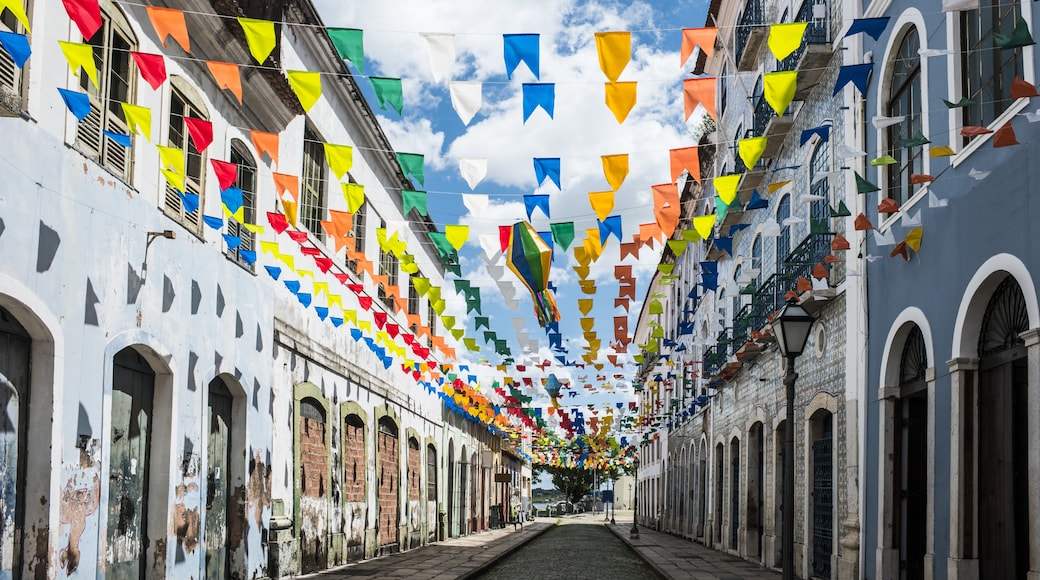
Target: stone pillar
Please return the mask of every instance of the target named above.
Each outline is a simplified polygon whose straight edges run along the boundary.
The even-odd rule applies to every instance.
[[[879,444],[879,469],[877,475],[877,527],[876,578],[899,578],[899,548],[895,545],[893,524],[895,507],[892,500],[895,485],[894,476],[893,448],[896,438],[894,431],[895,417],[899,387],[883,387],[878,391],[879,405],[879,419],[878,432],[881,438]]]
[[[1029,542],[1029,571],[1027,576],[1028,580],[1040,580],[1040,456],[1035,451],[1040,444],[1040,398],[1034,392],[1028,398],[1028,448],[1034,451],[1029,454],[1028,476]],[[1030,384],[1035,384],[1040,376],[1040,329],[1032,329],[1020,334],[1027,349],[1027,379]]]
[[[973,535],[975,528],[977,465],[975,450],[977,439],[975,393],[978,365],[978,358],[956,358],[946,362],[950,371],[951,391],[951,415],[950,514],[948,576],[951,580],[978,580],[979,569],[975,546],[976,540]],[[971,441],[966,438],[965,432],[970,427],[975,434]]]
[[[928,406],[927,411],[928,428],[927,433],[927,473],[926,480],[928,492],[926,506],[926,541],[924,561],[924,574],[926,579],[933,579],[935,567],[935,492],[936,438],[936,366],[927,368],[925,374],[927,385]]]

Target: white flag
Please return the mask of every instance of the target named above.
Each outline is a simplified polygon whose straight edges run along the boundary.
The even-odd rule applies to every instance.
[[[882,233],[876,230],[873,230],[873,236],[875,244],[879,247],[883,247],[895,245],[896,243],[891,230]]]
[[[959,11],[966,11],[978,9],[980,5],[979,0],[942,0],[942,12]]]
[[[420,36],[426,41],[427,49],[431,66],[432,75],[435,81],[439,82],[450,74],[451,69],[454,64],[456,56],[455,45],[455,38],[453,34],[420,33]]]
[[[487,159],[473,158],[459,158],[459,168],[461,176],[464,178],[472,190],[486,177],[488,160]]]
[[[473,117],[482,106],[482,86],[480,82],[451,82],[449,86],[452,104],[456,112],[464,124],[468,126]]]
[[[871,123],[879,130],[902,122],[905,120],[905,116],[897,116],[893,117],[881,116],[874,116]]]
[[[937,196],[935,192],[930,190],[928,198],[928,204],[929,208],[935,208],[946,207],[949,203],[949,199],[941,199]]]
[[[901,227],[915,227],[921,225],[921,211],[919,210],[914,214],[912,215],[906,212],[902,212],[901,217]]]

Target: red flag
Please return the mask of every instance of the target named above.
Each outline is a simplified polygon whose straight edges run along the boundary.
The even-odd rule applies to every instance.
[[[65,8],[70,18],[77,26],[85,40],[90,40],[101,26],[102,22],[101,13],[98,0],[62,0]]]
[[[502,252],[507,251],[509,243],[511,238],[512,230],[512,226],[504,225],[506,226],[499,226],[500,247]]]
[[[267,212],[269,224],[275,229],[276,233],[280,234],[288,228],[288,223],[285,215],[274,212]]]
[[[195,118],[185,117],[184,120],[190,135],[197,149],[200,153],[206,150],[213,140],[213,130],[211,121]]]
[[[227,189],[233,185],[237,179],[237,174],[238,168],[237,164],[213,159],[211,159],[211,164],[217,177],[220,190],[222,191]]]
[[[154,90],[158,90],[167,77],[165,63],[163,55],[137,52],[131,52],[131,55],[139,70],[141,76]]]

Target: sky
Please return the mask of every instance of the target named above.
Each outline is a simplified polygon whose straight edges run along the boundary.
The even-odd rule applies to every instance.
[[[483,315],[492,316],[492,330],[509,341],[518,362],[532,364],[553,357],[544,333],[537,325],[529,294],[507,268],[500,279],[512,281],[520,307],[511,312],[487,266],[479,237],[490,234],[497,240],[498,228],[526,218],[523,194],[550,194],[551,220],[536,210],[531,221],[538,231],[549,231],[549,223],[574,222],[576,235],[571,251],[598,222],[586,194],[610,189],[603,174],[601,155],[629,154],[630,173],[616,195],[614,215],[621,215],[625,240],[630,241],[639,224],[654,221],[651,185],[669,182],[668,150],[695,144],[696,117],[685,123],[681,85],[696,59],[683,66],[679,57],[681,28],[703,27],[708,2],[702,0],[614,2],[595,0],[385,0],[315,0],[326,26],[364,30],[365,75],[402,78],[404,98],[403,115],[380,109],[365,78],[357,78],[395,151],[424,154],[430,216],[442,232],[446,224],[470,225],[469,241],[460,252],[463,276],[482,288]],[[632,263],[637,281],[637,300],[629,309],[631,333],[662,249],[640,251],[639,259],[619,260],[618,242],[612,239],[590,271],[598,286],[592,315],[604,346],[600,355],[613,354],[607,345],[613,338],[614,304],[618,289],[613,266]],[[603,103],[606,78],[600,68],[593,34],[608,31],[632,31],[632,59],[618,80],[638,82],[637,104],[622,125]],[[556,248],[551,276],[562,318],[560,325],[571,360],[580,357],[584,343],[576,300],[586,297],[578,287],[573,252]],[[562,366],[547,370],[575,386],[594,381],[600,393],[561,400],[565,406],[634,401],[628,382],[635,368],[630,363],[624,371],[606,365],[610,393],[595,380],[597,371]],[[503,34],[539,33],[540,73],[538,80],[523,63],[508,80],[503,57]],[[456,58],[449,77],[435,82],[423,33],[455,34]],[[453,109],[448,89],[448,81],[481,81],[483,105],[467,127]],[[555,117],[538,110],[523,122],[521,84],[527,82],[556,83]],[[563,188],[559,190],[549,180],[537,185],[532,158],[560,157]],[[487,158],[488,174],[473,190],[459,173],[459,158]],[[449,298],[448,311],[483,345],[460,296],[455,298],[448,281],[444,295]],[[522,317],[522,332],[539,341],[540,350],[524,360],[513,320]],[[463,202],[462,194],[489,194],[488,211],[474,215]],[[473,363],[499,360],[492,350],[464,354]],[[613,379],[615,373],[625,373],[625,379]]]

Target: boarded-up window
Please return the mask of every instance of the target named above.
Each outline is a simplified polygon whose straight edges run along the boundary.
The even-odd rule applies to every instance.
[[[436,450],[433,445],[429,445],[427,449],[427,501],[437,501],[437,461]]]
[[[344,439],[343,447],[344,471],[343,495],[345,502],[364,502],[366,477],[365,468],[365,426],[363,421],[356,413],[346,416],[343,427]]]
[[[410,500],[419,500],[421,496],[421,489],[420,485],[421,477],[421,455],[418,441],[414,438],[409,438],[408,445],[408,496]]]
[[[324,409],[318,401],[312,398],[306,398],[300,401],[300,464],[301,468],[300,481],[301,495],[313,497],[325,497],[327,491],[325,487],[326,476],[328,467],[328,455],[326,445],[326,422]]]

